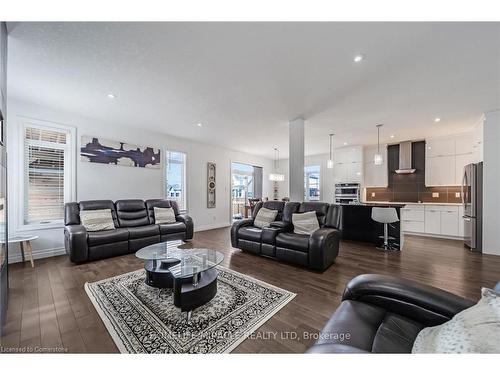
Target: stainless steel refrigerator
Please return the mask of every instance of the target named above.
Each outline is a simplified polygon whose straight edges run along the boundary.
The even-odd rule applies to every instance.
[[[462,182],[462,200],[464,212],[463,220],[464,224],[464,244],[473,251],[482,252],[482,220],[483,184],[483,162],[475,164],[469,164],[464,167],[464,172]]]

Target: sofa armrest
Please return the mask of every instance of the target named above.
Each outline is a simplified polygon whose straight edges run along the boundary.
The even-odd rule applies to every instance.
[[[254,219],[250,218],[246,218],[248,219],[239,220],[234,222],[231,227],[231,231],[230,233],[231,237],[231,241],[232,247],[237,248],[238,238],[238,230],[243,227],[246,226],[252,226],[254,222]]]
[[[434,287],[397,277],[374,274],[364,274],[356,277],[349,282],[346,287],[343,296],[342,300],[354,300],[363,302],[378,306],[421,323],[427,326],[433,326],[441,324],[449,320],[455,315],[461,311],[474,305],[475,302]]]
[[[192,219],[189,215],[185,214],[180,214],[176,216],[176,220],[180,222],[183,222],[186,226],[186,240],[189,240],[193,238],[194,226],[193,220]]]
[[[69,255],[70,259],[73,263],[79,263],[84,262],[88,260],[87,232],[83,225],[67,225],[64,229],[64,240],[66,253]]]
[[[286,232],[291,231],[293,230],[293,226],[292,223],[283,221],[275,221],[270,223],[270,227],[275,228],[279,228]]]
[[[338,254],[339,248],[340,233],[337,229],[324,227],[326,228],[321,228],[312,233],[309,239],[309,266],[314,269],[322,271],[329,267],[334,261]]]

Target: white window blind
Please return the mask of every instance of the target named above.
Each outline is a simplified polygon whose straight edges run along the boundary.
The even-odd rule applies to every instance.
[[[24,224],[44,224],[62,220],[64,215],[64,206],[66,194],[68,190],[68,174],[70,143],[70,135],[68,130],[62,130],[30,125],[26,125],[24,135],[24,183],[25,191]]]
[[[172,151],[167,150],[166,155],[166,198],[177,201],[180,210],[184,211],[187,207],[186,200],[186,154],[182,152]]]

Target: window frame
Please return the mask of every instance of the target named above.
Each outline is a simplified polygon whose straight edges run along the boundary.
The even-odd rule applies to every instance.
[[[309,165],[305,165],[304,168],[304,201],[309,202],[314,202],[321,201],[323,193],[322,180],[323,179],[322,172],[323,169],[321,164],[311,164]],[[319,178],[318,185],[319,193],[318,200],[310,200],[310,195],[307,193],[309,185],[308,180],[308,174],[305,170],[309,167],[318,167],[319,171],[318,172]],[[310,173],[314,173],[316,172],[312,172]]]
[[[64,146],[59,148],[64,150],[65,163],[64,170],[64,203],[76,201],[76,151],[77,147],[76,128],[73,126],[53,122],[23,117],[19,117],[18,152],[19,183],[18,202],[18,210],[17,231],[27,231],[60,228],[64,227],[64,217],[58,220],[52,220],[45,223],[25,223],[27,203],[26,169],[25,168],[26,156],[25,140],[26,128],[32,127],[45,130],[60,131],[67,132],[67,137],[68,143]],[[41,146],[54,147],[49,142]]]
[[[179,212],[183,214],[188,212],[189,207],[188,202],[188,193],[187,195],[188,187],[188,152],[180,150],[166,147],[163,151],[165,155],[163,161],[164,168],[163,169],[163,177],[162,181],[163,185],[163,194],[165,199],[171,199],[168,196],[168,189],[167,185],[168,181],[167,179],[168,165],[168,153],[171,152],[182,153],[184,156],[184,177],[183,181],[184,185],[184,203],[185,206],[182,210],[179,206]]]

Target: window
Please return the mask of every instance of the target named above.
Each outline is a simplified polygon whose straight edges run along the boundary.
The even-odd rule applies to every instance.
[[[186,195],[186,154],[182,152],[172,151],[166,150],[166,198],[177,201],[180,210],[183,211],[187,210]]]
[[[320,201],[320,166],[305,166],[304,180],[305,190],[304,188],[305,201]]]
[[[61,223],[64,216],[64,203],[73,199],[73,177],[74,173],[72,152],[74,144],[72,129],[67,127],[54,127],[30,122],[25,124],[23,131],[24,154],[23,163],[24,206],[23,225],[36,226]]]

